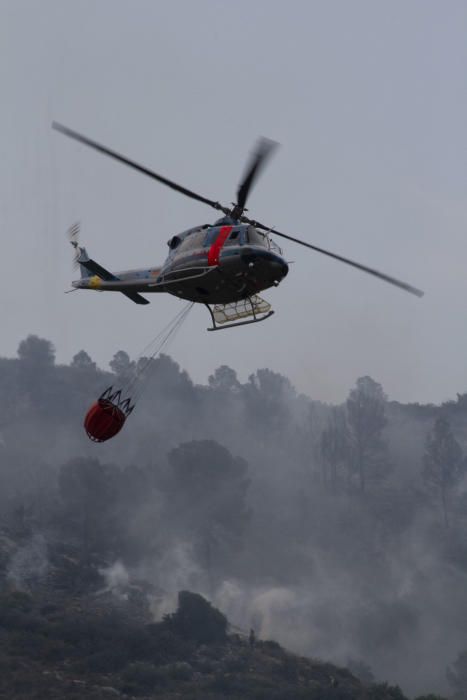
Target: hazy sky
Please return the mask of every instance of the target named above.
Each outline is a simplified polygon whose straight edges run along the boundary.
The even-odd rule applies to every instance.
[[[380,381],[391,398],[406,401],[440,401],[467,389],[467,137],[467,3],[424,0],[377,1],[159,0],[0,0],[0,82],[1,86],[0,197],[3,319],[0,354],[14,356],[19,341],[30,332],[52,339],[63,362],[83,347],[103,367],[119,347],[135,356],[180,308],[181,301],[167,295],[153,295],[149,307],[137,307],[122,296],[82,292],[64,295],[73,276],[65,230],[78,219],[82,224],[82,239],[92,256],[111,270],[158,264],[165,259],[168,238],[179,230],[214,220],[216,213],[50,130],[53,118],[84,133],[207,196],[229,204],[256,136],[264,134],[283,144],[249,198],[250,214],[282,230],[380,269],[426,290],[422,300],[291,243],[284,246],[287,259],[295,261],[283,285],[264,294],[277,313],[263,324],[209,334],[207,310],[196,307],[169,352],[200,382],[218,365],[227,363],[244,378],[257,367],[268,366],[289,376],[298,389],[323,400],[342,400],[357,377],[366,373]]]

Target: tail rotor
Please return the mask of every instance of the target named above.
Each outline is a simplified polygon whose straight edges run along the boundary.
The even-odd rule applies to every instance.
[[[73,256],[73,269],[76,270],[79,268],[79,258],[81,253],[81,249],[79,245],[80,223],[76,222],[67,230],[67,234],[70,244],[74,247]]]

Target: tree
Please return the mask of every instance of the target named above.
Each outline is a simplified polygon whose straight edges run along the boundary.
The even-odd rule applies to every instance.
[[[247,464],[243,459],[232,456],[226,448],[213,440],[185,442],[171,451],[168,456],[171,472],[171,479],[169,484],[171,508],[177,515],[177,525],[182,531],[184,539],[190,540],[198,549],[210,579],[215,565],[221,558],[228,564],[233,551],[237,550],[248,518],[248,513],[245,500],[249,482],[247,478]]]
[[[236,372],[226,365],[222,365],[214,371],[214,374],[209,376],[208,381],[211,388],[217,390],[228,392],[238,391],[240,387]]]
[[[187,639],[192,639],[200,643],[218,643],[226,640],[228,619],[199,594],[188,591],[180,591],[178,595],[178,608],[176,612],[165,616],[163,624],[180,636]]]
[[[323,480],[325,483],[329,480],[334,491],[336,490],[338,468],[345,460],[350,448],[350,437],[346,420],[345,412],[340,407],[333,407],[326,428],[321,432],[320,447],[321,459],[324,467],[323,474]],[[329,474],[326,472],[329,467]]]
[[[114,374],[121,378],[125,378],[131,375],[134,370],[134,363],[130,359],[128,353],[122,350],[118,350],[114,355],[112,359],[109,363],[110,368]]]
[[[69,461],[61,467],[58,481],[60,497],[65,508],[64,519],[71,532],[77,533],[80,540],[84,555],[87,559],[92,551],[98,550],[102,552],[113,548],[118,537],[115,521],[113,515],[119,473],[117,469],[101,463],[96,459],[84,458],[77,458]]]
[[[442,504],[445,526],[449,527],[448,506],[449,495],[458,484],[465,472],[465,467],[461,447],[453,436],[449,422],[442,417],[438,417],[427,437],[425,454],[423,460],[423,477],[428,486],[434,488],[440,495]]]
[[[158,470],[157,466],[138,466],[132,463],[119,470],[115,488],[118,505],[118,521],[123,524],[120,540],[122,556],[128,564],[138,564],[145,556],[152,555],[155,538],[142,536],[143,523],[146,532],[160,527],[160,515],[158,506],[160,495],[157,490]],[[132,527],[137,519],[140,527]],[[149,516],[150,522],[145,521]]]
[[[50,367],[54,364],[55,358],[55,349],[52,343],[35,335],[29,335],[27,338],[21,341],[18,347],[18,356],[21,361],[36,368],[46,367]]]
[[[446,669],[446,673],[448,681],[454,691],[453,700],[464,700],[467,696],[467,651],[462,651],[458,656],[455,662],[451,666]]]
[[[280,374],[266,368],[258,370],[248,377],[248,381],[243,387],[246,406],[246,414],[247,420],[255,425],[258,437],[263,433],[263,438],[272,432],[277,431],[284,432],[290,421],[290,401],[296,397],[296,392],[288,379]]]
[[[83,350],[81,350],[73,356],[71,363],[71,367],[82,370],[96,370],[96,363],[92,361],[92,360],[88,353]]]
[[[369,685],[375,683],[375,678],[370,666],[360,659],[355,659],[349,658],[347,662],[347,667],[353,675],[365,685]]]
[[[19,380],[20,392],[29,406],[44,415],[53,405],[51,377],[54,368],[55,354],[55,348],[51,342],[34,335],[29,335],[26,339],[22,340],[18,346],[19,368]]]
[[[366,698],[369,700],[407,700],[398,686],[391,686],[386,683],[379,683],[370,686],[367,691]]]
[[[347,418],[351,437],[353,456],[353,469],[357,472],[360,490],[364,493],[369,476],[381,476],[381,468],[384,463],[384,457],[385,447],[381,437],[382,430],[386,424],[385,409],[386,397],[380,384],[366,376],[357,380],[356,387],[352,389],[346,402]]]
[[[162,393],[166,392],[170,394],[173,398],[185,400],[192,398],[193,390],[193,384],[188,374],[185,370],[181,370],[179,364],[166,354],[162,353],[154,360],[154,369],[155,381],[158,391]]]

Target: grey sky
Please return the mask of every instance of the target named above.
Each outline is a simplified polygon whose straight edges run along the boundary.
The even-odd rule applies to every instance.
[[[467,4],[454,1],[333,2],[222,0],[172,1],[0,0],[1,93],[0,202],[3,247],[0,287],[4,307],[0,354],[14,355],[19,341],[30,332],[52,339],[63,362],[83,347],[103,367],[119,347],[135,355],[181,307],[174,297],[153,295],[149,307],[138,307],[119,295],[64,292],[73,276],[64,232],[76,219],[82,222],[82,239],[92,256],[111,269],[157,264],[165,259],[168,236],[191,225],[213,221],[215,213],[51,131],[50,122],[55,118],[201,193],[230,203],[251,147],[260,133],[283,143],[249,200],[251,215],[299,237],[385,271],[424,289],[427,295],[420,300],[354,270],[292,244],[284,246],[287,259],[295,261],[281,288],[265,293],[277,314],[264,324],[221,333],[206,333],[207,310],[195,308],[170,352],[200,382],[219,364],[228,363],[244,378],[257,367],[268,366],[289,376],[298,389],[324,400],[342,400],[358,375],[369,374],[382,383],[391,398],[407,401],[440,401],[467,389],[467,321],[464,309],[467,296],[467,89]]]

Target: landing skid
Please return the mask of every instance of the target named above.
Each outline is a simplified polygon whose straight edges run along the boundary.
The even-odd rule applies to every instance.
[[[213,326],[207,329],[209,331],[215,331],[261,322],[272,316],[274,312],[271,308],[270,304],[256,295],[243,300],[232,303],[215,305],[212,309],[209,304],[205,304],[210,313]]]

